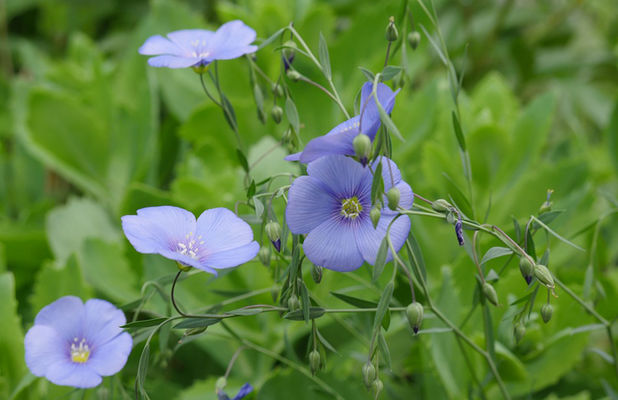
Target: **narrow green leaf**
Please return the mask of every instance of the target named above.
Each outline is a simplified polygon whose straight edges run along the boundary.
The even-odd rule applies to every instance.
[[[351,296],[340,293],[334,292],[329,292],[334,296],[343,301],[349,304],[359,308],[373,308],[377,307],[377,303],[370,301]]]
[[[284,27],[275,32],[275,33],[262,42],[258,47],[258,51],[267,46],[277,39],[287,28],[288,27]]]
[[[327,43],[324,37],[320,31],[319,38],[319,52],[318,52],[320,63],[322,67],[322,71],[329,81],[332,78],[330,60]]]
[[[571,242],[565,238],[561,236],[550,228],[544,223],[539,219],[534,216],[530,216],[532,220],[537,223],[549,233],[557,238],[563,242],[583,252],[585,252],[585,250],[579,246]]]
[[[435,40],[428,32],[425,27],[421,24],[419,25],[426,36],[429,42],[436,52],[444,65],[446,66],[448,65],[448,61],[439,45],[437,44]]]
[[[285,102],[285,110],[288,121],[292,127],[295,133],[298,134],[299,132],[299,118],[296,106],[292,99],[288,97]]]
[[[525,240],[526,240],[526,251],[536,262],[537,258],[535,246],[535,245],[532,234],[530,228],[527,232]]]
[[[175,325],[173,329],[201,328],[216,324],[221,321],[221,318],[186,318],[180,323]]]
[[[375,75],[369,70],[363,67],[359,67],[361,66],[358,67],[365,76],[369,81],[374,81],[375,77]]]
[[[291,320],[302,321],[304,320],[303,310],[298,310],[289,312],[284,315],[283,318]],[[309,312],[309,319],[315,319],[319,318],[325,314],[325,309],[321,307],[310,307]]]
[[[513,226],[514,224],[515,240],[518,244],[519,243],[522,237],[521,228],[517,220],[514,216],[512,216]]]
[[[127,329],[133,329],[150,327],[158,325],[167,320],[169,318],[155,318],[153,319],[143,320],[131,322],[124,325],[120,326],[120,328]]]
[[[372,204],[376,204],[378,200],[382,195],[384,190],[382,172],[382,163],[377,163],[373,176],[372,186],[371,193]]]
[[[266,117],[264,111],[264,98],[261,87],[256,83],[253,85],[253,89],[254,99],[256,104],[258,117],[261,122],[264,123],[266,122]]]
[[[422,275],[422,279],[426,281],[427,275],[425,264],[422,252],[420,246],[413,233],[411,229],[410,231],[406,245],[408,253],[408,257],[411,262],[417,265]],[[416,278],[420,280],[421,276]]]
[[[255,209],[255,213],[257,218],[261,218],[263,214],[264,210],[264,206],[262,202],[259,198],[254,196],[253,199],[253,201]]]
[[[383,358],[386,368],[390,370],[392,368],[391,365],[392,364],[391,357],[389,349],[388,344],[386,341],[382,332],[379,332],[378,337],[378,348],[383,357]]]
[[[254,196],[256,192],[256,185],[255,180],[252,179],[250,184],[247,190],[247,197],[248,199]]]
[[[391,280],[386,286],[382,294],[378,304],[374,320],[372,331],[375,335],[377,332],[387,311],[389,307],[393,292],[394,288],[394,284]]]
[[[453,110],[452,113],[452,121],[454,130],[460,149],[465,152],[466,150],[466,144],[464,136],[458,119],[455,112]]]
[[[402,71],[404,69],[400,66],[394,66],[388,65],[383,69],[381,77],[382,81],[389,81]]]
[[[263,308],[257,307],[255,308],[249,308],[227,311],[224,313],[228,315],[243,316],[248,316],[255,315],[259,314],[263,312]]]
[[[608,148],[612,163],[613,163],[616,173],[618,173],[618,99],[616,99],[611,116],[607,129]]]
[[[243,152],[239,149],[236,150],[237,157],[242,167],[245,172],[249,172],[249,167],[248,162]]]
[[[541,221],[546,224],[549,224],[554,220],[561,214],[565,212],[567,210],[555,210],[547,212],[546,212],[542,214],[538,217],[540,221]],[[535,230],[536,229],[540,229],[540,225],[539,224],[535,222],[533,225]]]
[[[230,127],[235,131],[237,131],[237,121],[235,112],[233,107],[231,103],[227,97],[221,91],[221,103],[223,110],[224,116]]]
[[[405,142],[405,140],[394,123],[393,122],[380,103],[377,96],[376,85],[374,85],[374,89],[372,94],[379,111],[381,121],[386,127],[388,131],[394,135],[403,142]]]
[[[298,279],[301,281],[299,287],[300,285],[300,292],[302,304],[302,308],[301,308],[305,322],[309,322],[310,308],[310,300],[308,290],[305,284],[302,280]]]
[[[489,261],[493,259],[512,254],[514,252],[510,249],[505,247],[492,247],[485,253],[481,260],[480,264],[482,265]]]
[[[388,252],[388,246],[387,237],[385,236],[382,241],[378,250],[374,266],[372,275],[372,279],[374,282],[378,280],[380,276],[383,271],[385,265]]]
[[[145,382],[148,370],[149,359],[150,351],[150,346],[148,341],[143,349],[139,360],[138,367],[137,378],[136,376],[138,388],[141,394],[147,399],[150,399],[144,388],[144,382]]]

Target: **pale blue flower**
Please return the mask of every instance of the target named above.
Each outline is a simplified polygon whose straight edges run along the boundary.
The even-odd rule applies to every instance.
[[[168,33],[166,38],[160,35],[156,35],[148,38],[138,51],[140,54],[157,56],[148,60],[149,65],[156,67],[181,68],[205,66],[215,60],[225,60],[237,58],[243,55],[257,51],[257,46],[250,44],[256,39],[256,32],[238,19],[224,24],[214,32],[209,30],[197,29],[181,30]]]
[[[132,349],[132,337],[120,328],[126,321],[124,313],[105,300],[91,299],[84,304],[78,297],[67,296],[59,299],[43,308],[36,317],[34,325],[27,333],[25,339],[25,357],[27,366],[34,375],[44,377],[55,384],[80,388],[90,388],[100,384],[103,376],[114,375],[123,368]]]
[[[216,275],[216,270],[233,267],[247,262],[254,258],[259,250],[259,244],[253,240],[253,233],[249,225],[229,210],[224,208],[217,208],[204,211],[197,220],[192,213],[181,208],[170,206],[161,206],[144,208],[137,211],[137,215],[122,216],[122,226],[126,237],[138,252],[149,254],[159,254],[165,257],[179,262],[184,265],[194,267]]]
[[[401,174],[395,163],[383,156],[370,167],[365,167],[351,158],[339,155],[329,155],[309,163],[307,170],[308,176],[301,176],[294,181],[289,191],[288,202],[286,210],[286,221],[293,234],[307,234],[303,244],[303,249],[307,258],[314,264],[336,271],[350,271],[358,268],[365,262],[375,264],[378,249],[386,234],[388,226],[398,214],[387,207],[381,208],[381,216],[375,230],[369,214],[373,206],[371,202],[372,172],[379,161],[382,163],[382,170],[385,193],[393,186],[400,190],[399,206],[408,210],[412,205],[414,196],[410,187],[406,182],[402,181]],[[399,251],[407,239],[410,228],[410,219],[402,215],[391,225],[390,236],[395,250]],[[393,258],[389,250],[387,262]],[[382,204],[388,204],[385,198]]]

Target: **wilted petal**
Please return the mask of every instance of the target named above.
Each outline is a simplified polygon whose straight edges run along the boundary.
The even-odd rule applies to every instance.
[[[360,226],[355,230],[356,238],[356,243],[365,261],[374,266],[379,248],[386,234],[389,225],[395,216],[383,213],[375,230],[370,219],[366,218],[361,221]],[[399,251],[407,239],[410,229],[410,219],[406,216],[400,216],[392,225],[390,231],[390,238],[396,251]],[[389,249],[386,261],[393,260],[392,254]]]
[[[346,221],[342,221],[341,218],[330,218],[311,231],[307,236],[303,244],[305,254],[309,260],[315,264],[331,270],[346,272],[354,270],[360,267],[363,263],[363,258],[356,244],[352,223]]]
[[[301,176],[294,181],[288,193],[288,203],[286,209],[286,221],[292,233],[297,234],[302,234],[307,233],[334,214],[338,214],[340,206],[339,202],[331,193],[327,192],[326,187],[318,180],[310,176]]]

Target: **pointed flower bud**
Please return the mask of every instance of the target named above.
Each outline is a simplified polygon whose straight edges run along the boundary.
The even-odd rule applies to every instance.
[[[541,315],[544,322],[547,323],[551,320],[553,313],[553,308],[551,304],[547,303],[541,307]]]
[[[422,304],[417,302],[413,302],[407,306],[406,311],[406,317],[410,326],[416,335],[417,334],[421,325],[423,320],[424,312]]]
[[[552,289],[556,286],[550,271],[545,265],[537,264],[534,268],[534,273],[535,277],[539,280],[539,282],[546,286],[547,288]]]
[[[271,88],[273,95],[277,97],[283,97],[284,92],[282,87],[280,84],[276,83],[274,83]]]
[[[300,78],[301,76],[299,72],[295,70],[291,69],[289,69],[286,74],[288,78],[294,82],[297,82]]]
[[[459,215],[456,223],[455,224],[455,231],[459,245],[462,246],[466,243],[465,242],[463,232],[463,228],[461,215]]]
[[[486,297],[493,305],[498,306],[498,297],[494,287],[490,284],[490,283],[486,282],[483,285],[483,292]]]
[[[300,302],[296,294],[291,294],[288,300],[287,304],[290,311],[295,311],[299,309],[300,309]]]
[[[391,187],[387,193],[388,206],[391,210],[396,211],[399,204],[400,198],[400,193],[399,189],[395,187]]]
[[[312,374],[314,375],[318,372],[321,367],[321,360],[320,353],[316,350],[314,350],[310,352],[309,357],[309,361]]]
[[[372,145],[371,140],[366,134],[360,133],[354,138],[353,143],[353,147],[356,155],[363,166],[366,166],[372,149]]]
[[[386,29],[386,33],[385,36],[387,41],[392,42],[396,41],[398,38],[398,33],[397,29],[395,25],[395,20],[393,16],[392,16],[390,17],[389,18],[389,22]]]
[[[280,242],[281,229],[280,225],[276,221],[271,221],[267,223],[265,228],[267,236],[268,236],[278,253],[281,248],[281,240]]]
[[[384,386],[382,381],[378,378],[379,379],[374,380],[372,384],[372,391],[376,399],[380,396],[379,395],[383,389]]]
[[[526,331],[525,325],[520,321],[515,325],[514,330],[514,336],[517,342],[521,341],[525,335]]]
[[[407,39],[410,46],[414,51],[418,46],[422,37],[418,31],[413,31],[408,34]]]
[[[271,252],[270,247],[266,246],[262,246],[259,251],[258,254],[258,258],[263,265],[267,267],[270,266],[271,254]]]
[[[527,284],[530,284],[532,277],[534,273],[534,267],[531,261],[526,256],[522,256],[520,259],[519,265],[520,271],[525,280],[526,280]]]
[[[450,211],[449,211],[446,216],[446,219],[449,224],[455,224],[456,220],[456,215],[454,212]]]
[[[452,209],[452,205],[447,201],[444,199],[436,199],[431,205],[432,209],[439,212],[446,212]]]
[[[374,206],[370,212],[370,216],[374,229],[376,229],[380,219],[381,215],[381,211],[379,207],[378,206]]]
[[[274,105],[271,111],[271,115],[274,121],[278,124],[281,122],[283,114],[283,111],[281,107],[277,105]]]
[[[367,388],[371,387],[371,385],[376,378],[376,370],[372,363],[368,361],[367,363],[363,365],[362,370],[363,379],[364,383]]]
[[[312,267],[311,271],[312,277],[315,283],[320,283],[322,279],[323,273],[323,267],[313,264],[312,263]]]
[[[297,47],[296,42],[289,40],[283,43],[282,55],[282,59],[284,64],[284,67],[286,71],[290,68],[295,56]]]

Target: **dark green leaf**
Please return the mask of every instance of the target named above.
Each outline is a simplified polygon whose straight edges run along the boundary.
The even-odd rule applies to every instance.
[[[465,152],[466,150],[466,145],[464,136],[458,119],[454,111],[452,111],[452,119],[453,127],[459,146],[461,150]]]
[[[275,32],[275,33],[261,43],[258,47],[258,51],[267,46],[278,38],[278,37],[288,28],[284,27]]]
[[[292,127],[295,133],[298,135],[300,127],[299,118],[296,106],[292,99],[288,97],[285,103],[285,110],[288,121]]]
[[[300,280],[300,284],[299,285],[302,304],[302,307],[303,317],[306,323],[309,321],[310,309],[310,303],[309,294],[307,288],[305,284],[302,280],[298,279]]]
[[[233,107],[228,98],[221,92],[221,103],[223,110],[224,116],[229,126],[233,129],[231,130],[237,131],[237,121],[235,112]]]
[[[408,254],[409,261],[416,264],[422,275],[422,280],[426,281],[427,275],[423,255],[420,247],[412,231],[410,231],[407,242],[406,247]],[[417,279],[421,280],[421,277],[417,277]],[[412,270],[415,272],[415,269]]]
[[[221,321],[221,318],[185,318],[181,323],[175,325],[173,329],[199,328],[208,326],[213,325]]]
[[[289,312],[282,317],[290,320],[303,321],[304,319],[303,310],[298,310]],[[310,307],[309,312],[309,319],[315,319],[319,318],[325,314],[325,309],[321,307]]]
[[[492,247],[483,256],[480,264],[482,265],[489,261],[493,259],[512,254],[514,252],[510,249],[505,247]]]
[[[243,152],[239,149],[236,150],[236,151],[238,159],[244,171],[248,173],[249,171],[249,166],[246,158]]]
[[[372,281],[377,281],[383,271],[386,262],[386,258],[388,253],[388,246],[387,237],[385,236],[382,241],[378,250],[376,258],[374,265],[372,276]]]
[[[394,66],[388,65],[383,69],[382,74],[382,81],[386,81],[390,80],[403,70],[403,68],[399,66]]]
[[[382,332],[379,332],[378,337],[378,348],[383,357],[384,362],[387,369],[391,370],[391,363],[392,365],[391,357],[389,349],[388,344],[386,341]],[[387,329],[386,327],[385,330]]]
[[[120,326],[120,328],[127,329],[133,329],[149,327],[155,326],[160,324],[168,319],[169,318],[155,318],[153,319],[143,320],[131,322],[124,325]]]
[[[373,308],[377,307],[377,303],[370,301],[351,296],[340,293],[335,292],[331,292],[332,295],[345,302],[356,307],[361,308]]]
[[[377,204],[378,199],[382,196],[384,189],[383,185],[382,168],[382,163],[377,163],[373,176],[372,187],[371,192],[372,204]]]
[[[247,316],[254,315],[262,313],[263,309],[264,308],[259,308],[255,307],[257,308],[249,308],[226,311],[225,314],[230,315],[243,316]]]
[[[394,288],[394,284],[391,280],[386,286],[382,294],[378,304],[376,313],[374,319],[373,325],[372,332],[376,335],[379,328],[385,315],[388,310],[392,296]]]
[[[359,67],[361,66],[358,67],[368,80],[373,82],[375,78],[375,75],[369,70],[363,67]]]

